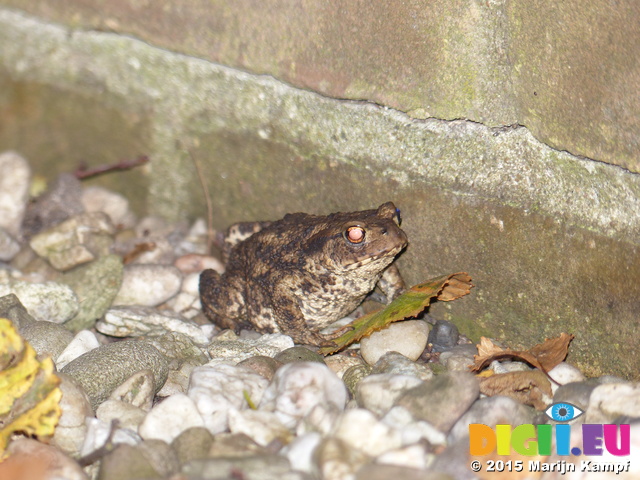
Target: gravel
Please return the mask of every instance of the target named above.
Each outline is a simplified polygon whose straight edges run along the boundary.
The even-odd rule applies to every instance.
[[[154,217],[136,218],[123,196],[98,187],[85,187],[68,175],[61,176],[42,197],[30,203],[27,194],[31,173],[27,162],[15,152],[0,154],[0,263],[0,284],[0,316],[10,319],[39,355],[50,355],[61,374],[62,415],[50,446],[23,437],[12,440],[9,452],[57,459],[49,468],[49,477],[88,479],[155,478],[250,479],[480,479],[470,468],[468,424],[502,424],[555,423],[542,412],[505,396],[481,397],[478,377],[468,372],[477,348],[465,342],[454,324],[438,319],[433,327],[421,319],[395,323],[342,353],[322,358],[315,350],[296,345],[287,335],[222,332],[203,317],[197,291],[199,272],[205,268],[224,268],[219,260],[206,254],[206,228],[201,220],[173,225]],[[586,413],[571,423],[631,423],[631,448],[640,448],[640,385],[614,376],[588,379],[574,366],[563,362],[550,371],[555,402],[571,403]],[[490,365],[493,373],[530,371],[530,365],[506,358]],[[90,454],[102,459],[83,469],[75,459]],[[628,474],[639,477],[640,464],[633,461]],[[542,480],[562,478],[547,472]],[[571,433],[581,442],[579,428]],[[602,460],[583,456],[579,460]]]

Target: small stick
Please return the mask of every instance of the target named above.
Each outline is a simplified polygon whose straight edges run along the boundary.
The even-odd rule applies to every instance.
[[[145,155],[141,155],[133,159],[124,159],[112,164],[105,164],[92,167],[87,167],[86,165],[82,164],[77,168],[74,174],[77,179],[81,180],[114,171],[127,170],[144,164],[149,162],[149,157]]]

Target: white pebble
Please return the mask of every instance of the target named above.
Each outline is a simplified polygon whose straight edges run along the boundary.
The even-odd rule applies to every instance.
[[[87,417],[85,421],[87,426],[87,433],[79,456],[85,456],[103,447],[110,437],[113,444],[116,445],[120,444],[137,445],[141,440],[140,436],[133,430],[117,428],[112,435],[112,424],[104,422],[94,417]]]
[[[555,393],[559,386],[574,382],[581,382],[585,380],[585,377],[581,371],[576,367],[565,362],[562,362],[548,372],[549,377],[556,382],[551,382],[552,392]]]
[[[173,266],[145,264],[134,264],[125,266],[121,287],[112,304],[114,306],[126,305],[157,306],[163,303],[178,293],[181,287],[182,277],[180,271]]]
[[[280,419],[287,427],[292,428],[308,413],[316,406],[331,403],[340,409],[344,409],[348,397],[347,390],[344,384],[329,368],[322,364],[314,362],[298,362],[287,364],[277,370],[272,382],[264,393],[259,407],[276,413]]]
[[[20,232],[23,219],[29,196],[29,192],[31,173],[28,162],[18,153],[11,151],[0,154],[0,227],[13,236],[18,236]]]
[[[176,332],[184,334],[198,344],[208,344],[208,339],[199,326],[175,313],[167,310],[161,311],[148,307],[133,306],[122,306],[110,308],[105,314],[103,319],[99,320],[96,325],[96,329],[101,333],[117,337],[159,336],[169,332]]]
[[[23,305],[35,320],[51,322],[61,324],[73,318],[79,310],[79,303],[76,295],[70,287],[64,284],[52,282],[40,283],[32,283],[21,281],[13,281],[8,284],[0,284],[0,297],[13,293],[18,297]]]
[[[266,447],[274,440],[279,440],[281,444],[288,444],[291,440],[293,436],[291,431],[283,425],[273,412],[253,410],[248,409],[244,410],[231,409],[228,416],[229,428],[231,433],[245,434],[258,444]]]
[[[122,229],[132,228],[135,223],[135,216],[129,209],[129,202],[124,196],[101,187],[95,186],[90,186],[83,189],[81,201],[86,212],[104,212],[109,216],[113,224]]]
[[[376,459],[376,463],[395,465],[423,470],[427,468],[432,457],[427,456],[424,448],[420,445],[415,444],[385,452]]]
[[[159,439],[164,441],[170,443],[185,430],[192,427],[203,427],[205,423],[193,400],[186,395],[178,393],[167,398],[163,401],[155,406],[147,415],[139,428],[139,433],[142,438],[146,440],[151,439]]]
[[[385,374],[373,374],[364,378],[357,384],[356,391],[356,397],[359,405],[369,410],[378,415],[383,415],[393,406],[395,401],[406,391],[418,385],[423,382],[419,378],[409,375]]]
[[[133,374],[113,391],[108,399],[124,402],[140,408],[145,411],[150,411],[153,405],[154,393],[156,387],[154,373],[149,369],[143,369]]]
[[[383,329],[374,333],[370,336],[361,340],[361,355],[369,365],[373,365],[385,354],[392,351],[395,351],[414,361],[417,360],[426,347],[429,331],[429,327],[427,323],[421,320],[411,320],[394,323]]]
[[[93,417],[93,412],[90,401],[84,389],[71,377],[61,373],[56,374],[61,379],[60,388],[62,392],[62,397],[59,404],[61,409],[61,415],[55,430],[54,436],[51,442],[65,452],[74,456],[80,452],[87,432],[87,427],[85,421],[86,417]]]
[[[322,438],[320,434],[316,432],[310,432],[297,437],[283,449],[282,453],[289,459],[292,469],[295,470],[308,473],[312,473],[315,467],[314,462],[314,453]]]
[[[336,423],[334,431],[334,436],[355,448],[372,456],[377,456],[383,453],[400,447],[402,442],[401,435],[399,431],[378,420],[373,413],[364,409],[358,408],[344,411]]]
[[[100,345],[99,342],[94,333],[88,330],[82,330],[76,334],[72,341],[71,341],[55,361],[57,369],[60,370],[70,362],[87,352],[96,348]]]
[[[585,423],[612,423],[617,417],[624,416],[635,418],[640,417],[640,385],[629,383],[608,383],[596,387],[591,393],[587,410]]]
[[[402,445],[410,445],[425,440],[432,445],[447,445],[447,436],[429,423],[425,421],[416,421],[408,410],[403,407],[398,406],[393,408],[382,418],[382,422],[399,430],[402,438]]]
[[[229,411],[233,409],[238,410],[248,407],[245,394],[254,404],[258,404],[268,383],[266,379],[248,368],[228,365],[206,365],[194,368],[191,375],[188,395],[194,402],[205,422],[205,426],[213,435],[225,431],[228,426],[228,419]]]
[[[118,420],[119,426],[136,432],[148,413],[141,408],[125,402],[117,400],[109,399],[100,404],[96,411],[96,417],[100,420],[106,423],[110,423],[114,420]]]

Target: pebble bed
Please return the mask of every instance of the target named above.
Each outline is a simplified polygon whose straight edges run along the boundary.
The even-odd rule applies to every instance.
[[[199,304],[198,276],[205,267],[223,271],[224,265],[206,252],[206,226],[201,219],[191,224],[170,224],[158,218],[136,218],[123,196],[98,187],[84,187],[71,175],[62,175],[35,202],[29,199],[31,172],[28,162],[16,152],[0,153],[0,317],[8,318],[41,357],[51,356],[62,380],[62,415],[50,445],[23,437],[13,438],[8,452],[50,459],[46,478],[119,480],[128,479],[193,479],[298,480],[475,479],[496,478],[487,470],[491,457],[480,458],[482,470],[473,472],[469,452],[469,425],[479,423],[491,426],[553,423],[543,412],[504,396],[486,397],[480,394],[479,379],[468,370],[478,349],[461,337],[451,322],[415,320],[396,323],[362,341],[359,349],[324,357],[280,334],[221,331],[204,318]],[[635,421],[640,415],[640,385],[612,376],[586,379],[578,369],[563,362],[549,373],[558,383],[545,403],[568,402],[585,412],[572,423],[572,444],[580,444],[580,423],[631,423],[631,456],[549,457],[544,462],[631,462],[623,473],[599,473],[597,478],[640,478],[640,438]],[[497,478],[588,479],[593,473],[527,472],[527,457],[524,470]],[[521,362],[505,361],[491,365],[497,373],[532,368]],[[425,350],[438,353],[429,362]]]

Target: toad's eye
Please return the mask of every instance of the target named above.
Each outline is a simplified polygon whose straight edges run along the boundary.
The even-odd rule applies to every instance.
[[[351,243],[358,244],[364,241],[365,237],[365,231],[363,227],[357,226],[348,227],[344,234],[346,239]]]
[[[395,220],[398,226],[400,226],[402,221],[401,216],[401,210],[398,208],[396,208],[395,211]]]
[[[567,422],[572,420],[582,415],[583,411],[577,407],[571,404],[564,402],[561,402],[550,405],[545,412],[548,417],[555,421],[560,422]]]

